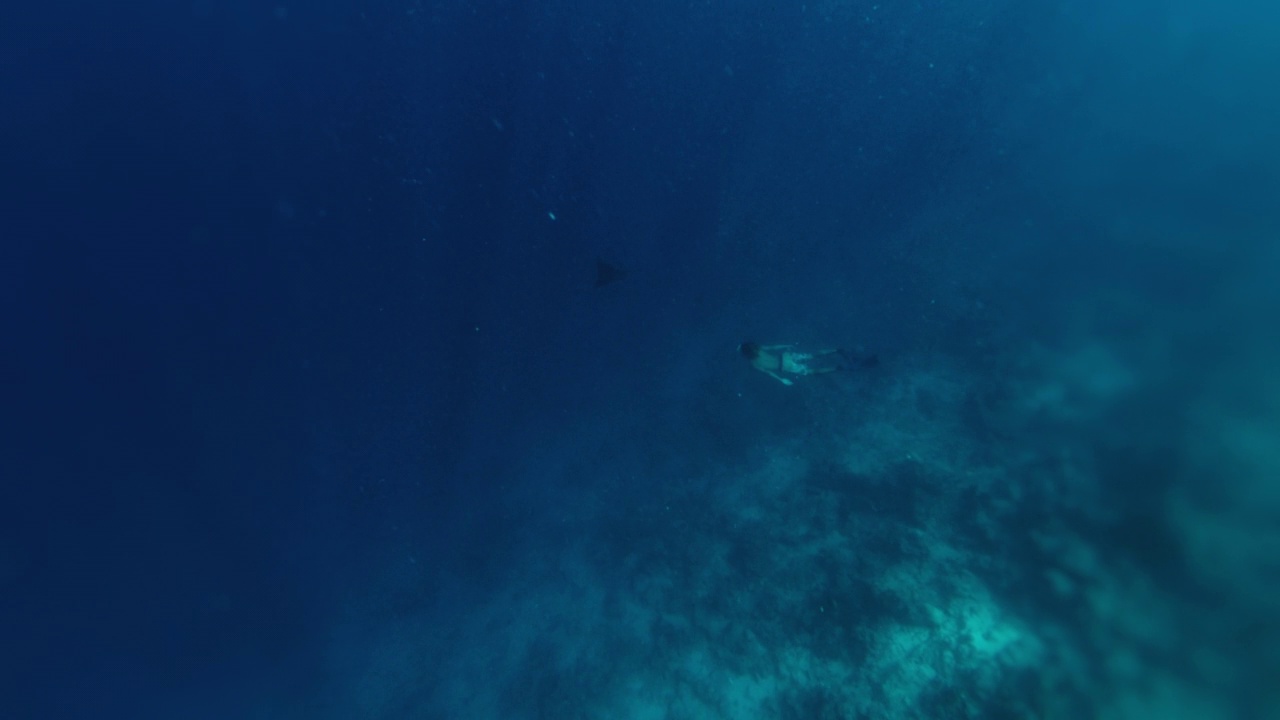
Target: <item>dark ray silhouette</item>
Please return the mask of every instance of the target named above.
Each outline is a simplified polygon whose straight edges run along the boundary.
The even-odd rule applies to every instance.
[[[597,258],[596,265],[596,276],[595,287],[602,287],[626,278],[626,272],[622,269]]]

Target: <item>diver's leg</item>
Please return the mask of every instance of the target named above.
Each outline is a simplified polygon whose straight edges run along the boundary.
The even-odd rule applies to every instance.
[[[810,373],[815,374],[870,368],[877,366],[879,362],[877,355],[859,355],[843,349],[817,351],[809,365]]]
[[[809,374],[822,374],[840,371],[849,369],[853,366],[839,349],[815,351],[807,364]]]
[[[871,353],[857,353],[847,350],[841,349],[837,351],[846,363],[846,369],[868,369],[877,367],[879,363],[878,355]]]

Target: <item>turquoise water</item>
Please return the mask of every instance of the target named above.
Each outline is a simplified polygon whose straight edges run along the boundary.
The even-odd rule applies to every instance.
[[[137,3],[107,11],[15,7],[0,33],[0,89],[6,90],[0,276],[7,385],[0,437],[0,581],[4,718],[629,718],[637,720],[892,718],[1280,718],[1280,375],[1280,273],[1279,14],[1259,4],[1172,2],[659,2],[655,4],[479,2]],[[769,377],[738,352],[743,341],[877,358],[830,374]]]

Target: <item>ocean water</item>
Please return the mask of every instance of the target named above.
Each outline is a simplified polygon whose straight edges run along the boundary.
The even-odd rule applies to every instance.
[[[0,718],[815,720],[865,718],[1280,719],[1280,44],[1280,11],[1263,2],[922,0],[391,1],[15,3],[0,21],[0,371]],[[769,362],[837,349],[854,362],[836,373],[771,376]],[[746,341],[772,348],[755,367],[738,349]]]

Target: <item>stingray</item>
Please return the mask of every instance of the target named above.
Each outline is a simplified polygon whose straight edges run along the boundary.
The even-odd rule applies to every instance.
[[[595,287],[599,288],[613,283],[626,278],[626,272],[622,269],[597,258],[596,265],[596,276]]]

